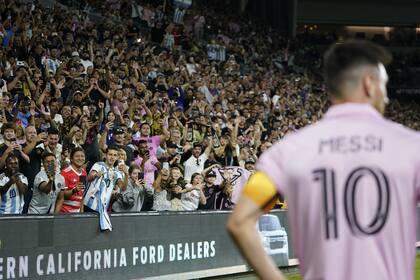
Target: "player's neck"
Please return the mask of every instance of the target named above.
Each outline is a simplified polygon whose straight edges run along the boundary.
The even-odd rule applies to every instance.
[[[354,93],[355,94],[347,93],[343,93],[341,96],[337,97],[332,97],[331,100],[332,105],[340,105],[348,103],[349,103],[370,104],[369,99],[368,99],[364,96],[362,94]]]

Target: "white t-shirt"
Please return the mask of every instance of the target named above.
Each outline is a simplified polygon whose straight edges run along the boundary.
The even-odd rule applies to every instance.
[[[64,178],[63,176],[57,173],[54,180],[55,187],[55,191],[51,189],[51,190],[48,194],[43,192],[39,188],[40,184],[44,182],[48,182],[49,180],[45,170],[41,170],[36,176],[34,180],[34,185],[33,194],[28,210],[28,214],[41,214],[54,213],[55,204],[57,196],[60,191],[64,191],[65,187]]]
[[[64,123],[63,119],[61,114],[55,114],[54,119],[55,122],[61,125]]]
[[[81,62],[84,67],[85,71],[84,69],[84,74],[88,73],[87,72],[87,70],[90,66],[93,67],[93,62],[89,60],[85,60],[81,59]]]
[[[46,151],[54,153],[55,156],[58,163],[59,163],[59,168],[61,165],[61,158],[62,148],[62,144],[58,143],[57,144],[55,151],[51,151],[49,147],[45,147],[44,143],[40,143],[40,144],[36,146],[36,148],[40,148]]]
[[[197,158],[192,155],[189,159],[184,162],[184,178],[187,183],[189,183],[193,174],[197,172],[200,173],[204,170],[204,164],[208,157],[206,153],[203,153]]]
[[[200,196],[200,192],[197,190],[193,190],[182,194],[181,197],[182,206],[183,210],[190,211],[198,210],[197,209],[199,204]],[[189,189],[193,187],[191,184],[187,184],[185,189]]]

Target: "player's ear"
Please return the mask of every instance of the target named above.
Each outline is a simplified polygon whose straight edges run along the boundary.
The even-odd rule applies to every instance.
[[[362,77],[362,85],[365,97],[370,100],[374,98],[375,86],[375,78],[373,74],[372,73],[368,73]]]

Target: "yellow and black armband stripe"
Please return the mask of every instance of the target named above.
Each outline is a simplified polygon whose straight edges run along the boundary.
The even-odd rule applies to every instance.
[[[268,176],[264,172],[258,171],[252,175],[245,186],[243,190],[243,195],[247,197],[253,201],[260,206],[263,211],[267,212],[271,210],[274,206],[278,198],[278,192],[274,184]]]

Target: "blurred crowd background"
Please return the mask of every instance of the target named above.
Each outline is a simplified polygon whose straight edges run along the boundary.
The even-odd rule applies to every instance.
[[[71,212],[85,211],[86,200],[88,183],[95,179],[88,174],[104,175],[94,165],[104,161],[107,167],[114,166],[116,176],[110,174],[112,191],[106,205],[109,211],[231,209],[235,202],[235,188],[252,173],[259,155],[287,134],[318,121],[328,108],[327,92],[322,80],[322,47],[340,40],[335,34],[313,35],[303,32],[292,39],[283,36],[274,29],[245,14],[240,16],[218,1],[197,1],[191,6],[185,1],[143,1],[121,0],[93,1],[62,1],[46,6],[37,1],[1,0],[0,5],[0,86],[1,90],[0,105],[1,144],[0,149],[0,214]],[[394,63],[388,68],[393,87],[416,82],[414,69],[420,62],[419,53],[407,54],[396,53]],[[420,126],[420,108],[416,101],[393,98],[388,106],[386,117],[418,130]]]

